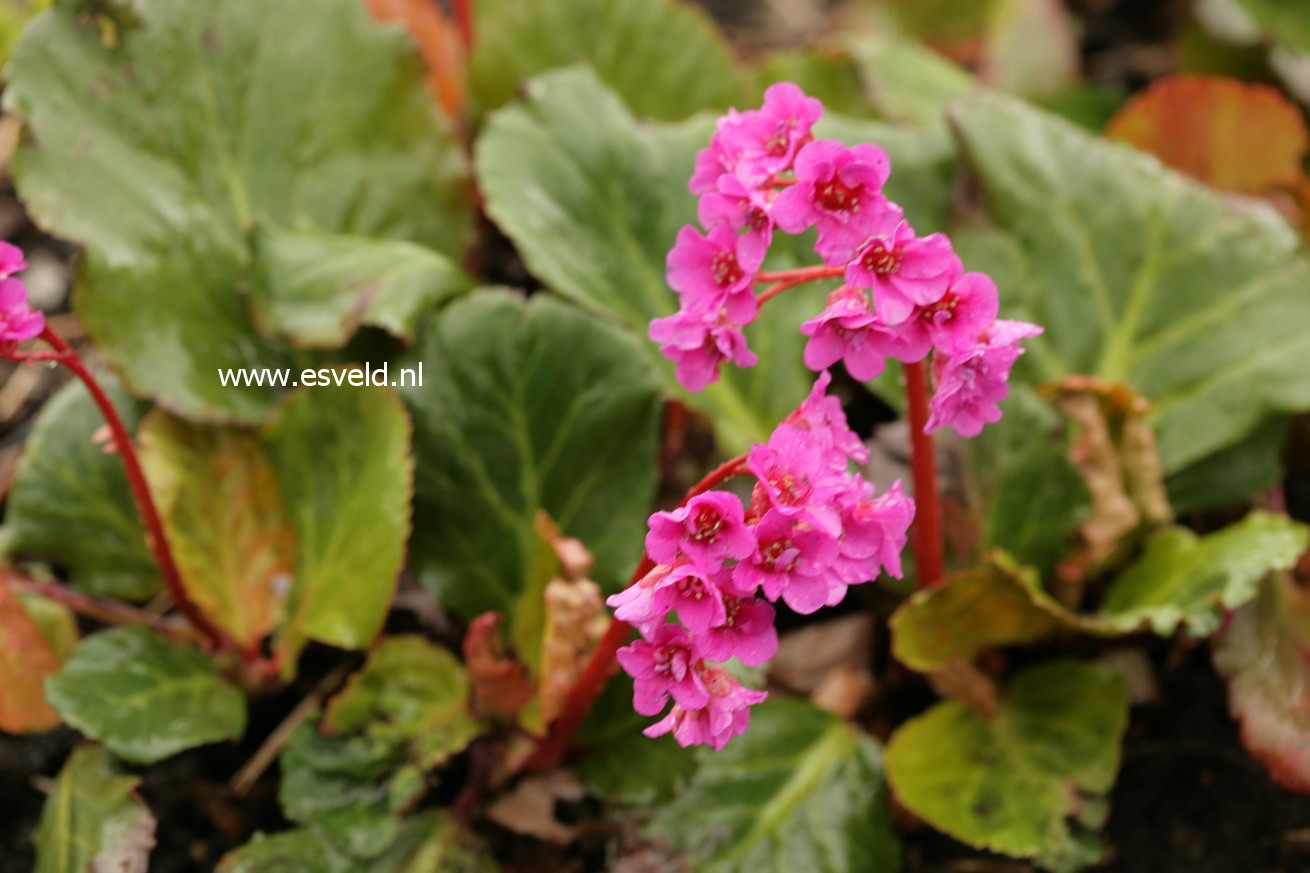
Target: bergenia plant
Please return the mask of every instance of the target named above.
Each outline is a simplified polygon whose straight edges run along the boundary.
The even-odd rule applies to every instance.
[[[708,146],[698,153],[689,187],[699,197],[699,227],[683,226],[666,260],[669,285],[679,294],[679,310],[651,321],[649,337],[676,364],[677,379],[695,393],[720,378],[722,366],[755,366],[745,329],[778,294],[822,278],[844,282],[827,296],[826,306],[798,327],[809,339],[803,357],[808,367],[819,372],[810,395],[782,421],[765,443],[726,463],[696,486],[677,509],[650,516],[645,559],[631,585],[608,600],[617,620],[595,657],[615,657],[634,681],[634,709],[663,718],[645,730],[650,737],[671,732],[680,744],[722,747],[747,729],[750,707],[767,696],[745,688],[721,664],[732,659],[760,666],[778,651],[772,604],[780,600],[801,615],[843,600],[849,586],[875,580],[882,572],[902,576],[902,555],[917,509],[899,481],[881,496],[860,472],[869,452],[849,427],[838,399],[828,394],[831,366],[843,362],[850,377],[865,382],[881,375],[889,358],[903,363],[911,427],[918,522],[914,528],[919,587],[932,586],[942,574],[940,515],[930,433],[948,426],[971,438],[998,418],[1022,340],[1042,333],[1041,326],[1000,319],[996,284],[985,273],[968,272],[943,233],[918,237],[901,208],[882,192],[892,170],[886,153],[875,144],[848,144],[813,137],[823,104],[790,82],[771,85],[759,110],[730,111],[720,119]],[[770,273],[762,269],[776,233],[799,234],[817,226],[817,265]],[[736,475],[755,479],[748,507],[732,492],[707,490]],[[634,626],[641,638],[611,654]],[[931,355],[931,396],[925,366]]]

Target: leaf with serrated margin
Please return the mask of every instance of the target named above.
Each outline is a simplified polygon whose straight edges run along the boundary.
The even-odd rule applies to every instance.
[[[193,425],[157,409],[146,418],[139,433],[141,461],[164,524],[184,587],[195,604],[242,647],[267,636],[281,620],[295,552],[295,540],[287,520],[274,471],[254,434],[233,428]]]
[[[494,109],[515,98],[524,82],[545,70],[583,61],[639,115],[678,120],[704,109],[723,109],[741,99],[742,80],[729,45],[705,12],[679,0],[502,0],[479,9],[479,36],[471,61],[471,85],[475,96],[485,109]]]
[[[384,387],[320,386],[292,393],[265,425],[262,436],[296,540],[295,570],[278,647],[287,655],[284,666],[289,669],[306,638],[345,648],[363,648],[377,636],[393,598],[409,534],[413,472],[408,415],[396,394]]]
[[[1213,641],[1213,656],[1216,668],[1229,682],[1229,707],[1241,725],[1241,741],[1250,753],[1264,764],[1276,782],[1292,790],[1310,794],[1310,594],[1284,573],[1267,577],[1258,597],[1237,611],[1226,628]]]
[[[808,873],[891,873],[899,869],[899,848],[890,828],[887,793],[882,778],[882,758],[878,745],[845,720],[799,701],[769,701],[752,709],[750,729],[722,750],[707,757],[685,792],[659,812],[650,827],[680,847],[695,851],[698,871],[757,873],[763,870],[804,870]]]
[[[120,772],[107,752],[97,746],[85,745],[74,750],[58,776],[48,797],[34,839],[38,851],[34,873],[98,873],[105,870],[120,873],[146,873],[149,853],[155,844],[156,822],[150,811],[135,793],[141,779]]]
[[[145,628],[116,628],[92,635],[83,640],[61,671],[46,682],[47,699],[63,720],[125,760],[140,764],[154,763],[188,748],[241,737],[246,723],[245,701],[240,692],[222,679],[214,662],[199,652],[167,642]]]
[[[276,390],[268,386],[222,386],[215,369],[286,366],[289,349],[265,339],[254,330],[243,291],[254,258],[249,239],[257,223],[416,242],[453,255],[461,249],[471,219],[461,153],[426,87],[422,65],[404,32],[372,22],[360,0],[191,0],[187,2],[99,3],[61,0],[26,29],[6,70],[5,108],[25,116],[31,133],[16,153],[12,169],[23,199],[38,224],[85,247],[73,304],[90,335],[131,386],[189,417],[257,421],[268,411]]]
[[[445,606],[467,620],[492,609],[506,614],[512,625],[545,544],[536,531],[537,510],[544,509],[565,535],[582,540],[595,556],[595,580],[609,592],[620,588],[638,559],[653,493],[660,407],[657,382],[633,336],[549,294],[525,299],[504,291],[484,290],[451,304],[427,327],[406,366],[424,362],[424,386],[402,389],[414,417],[416,468],[414,564],[420,580]]]
[[[903,725],[892,737],[886,751],[887,777],[899,802],[934,827],[972,846],[1019,857],[1032,858],[1050,869],[1072,871],[1096,862],[1102,852],[1098,841],[1085,831],[1101,826],[1094,811],[1113,785],[1120,761],[1120,742],[1128,722],[1128,695],[1122,679],[1106,667],[1066,660],[1034,667],[1016,676],[1002,694],[997,716],[987,721],[956,701],[943,702]]]
[[[1267,210],[1239,207],[1200,184],[1162,168],[1154,158],[1102,140],[1048,114],[996,94],[979,94],[956,104],[952,120],[966,160],[982,191],[993,223],[1014,239],[1012,269],[1002,282],[1003,308],[1009,316],[1042,323],[1046,334],[1030,341],[1022,365],[1045,379],[1081,372],[1109,381],[1127,381],[1154,403],[1149,419],[1156,430],[1165,473],[1173,473],[1244,438],[1273,413],[1310,408],[1310,334],[1301,328],[1310,318],[1310,264],[1291,228]]]
[[[1168,527],[1151,539],[1144,554],[1116,579],[1105,596],[1097,619],[1124,632],[1146,627],[1165,637],[1181,627],[1192,637],[1204,637],[1219,628],[1225,610],[1236,609],[1256,596],[1260,581],[1271,572],[1292,568],[1310,541],[1310,530],[1285,516],[1255,510],[1241,522],[1202,537],[1183,527]]]
[[[17,562],[45,561],[63,570],[71,584],[88,592],[129,600],[146,600],[158,591],[162,584],[119,456],[108,452],[93,438],[105,422],[84,386],[75,382],[64,386],[41,410],[24,449],[6,505],[3,539],[5,553]],[[113,378],[101,374],[96,377],[130,431],[135,428],[143,410]]]

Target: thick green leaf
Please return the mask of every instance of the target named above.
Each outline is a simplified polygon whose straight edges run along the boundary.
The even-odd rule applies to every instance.
[[[522,84],[539,72],[584,60],[592,66],[602,80],[638,114],[676,120],[703,109],[723,109],[737,101],[742,94],[741,79],[728,45],[704,12],[680,0],[506,0],[489,4],[479,19],[479,38],[472,60],[471,83],[474,94],[490,110],[514,98]]]
[[[28,594],[19,594],[18,598],[25,610],[60,663],[66,660],[76,647],[80,636],[76,617],[70,608],[61,602],[40,595]]]
[[[44,680],[59,668],[60,658],[17,594],[0,576],[0,732],[19,733],[47,730],[59,724],[59,717],[45,701]]]
[[[401,828],[400,814],[416,802],[425,787],[421,770],[406,760],[402,746],[364,735],[336,737],[323,735],[317,718],[307,721],[296,730],[280,757],[279,797],[284,814],[293,821],[315,827],[334,850],[357,858],[376,858],[393,843]]]
[[[417,495],[413,559],[422,581],[436,593],[441,603],[467,619],[491,609],[513,616],[531,578],[539,551],[545,547],[535,528],[537,511],[544,508],[565,535],[580,539],[595,557],[595,578],[607,591],[619,588],[639,556],[654,487],[656,440],[660,409],[656,383],[633,337],[558,299],[542,294],[527,300],[503,291],[481,291],[446,308],[421,338],[413,356],[426,365],[424,386],[404,390],[414,417]]]
[[[23,198],[38,223],[86,248],[74,305],[99,348],[133,386],[184,415],[257,420],[270,407],[273,388],[220,386],[216,368],[282,366],[286,349],[256,334],[241,291],[253,258],[249,240],[257,222],[368,237],[410,240],[449,253],[459,251],[470,219],[460,154],[425,85],[423,69],[403,32],[374,24],[359,0],[203,0],[97,5],[91,14],[80,0],[63,0],[25,30],[8,69],[5,106],[27,117],[32,135],[19,150],[12,167]]]
[[[109,754],[99,747],[86,745],[75,749],[58,776],[46,801],[41,820],[34,837],[37,850],[35,873],[82,873],[104,871],[146,871],[148,856],[155,844],[156,822],[150,811],[134,792],[140,781],[138,777],[120,773]]]
[[[1234,504],[1270,489],[1284,478],[1282,455],[1289,435],[1290,421],[1284,416],[1273,416],[1260,425],[1241,442],[1213,454],[1168,477],[1165,482],[1169,503],[1178,516]]]
[[[408,745],[413,762],[424,769],[435,767],[462,751],[482,730],[469,711],[470,682],[464,667],[454,655],[419,636],[390,637],[371,653],[366,665],[328,705],[324,720],[329,734],[362,733],[379,742]]]
[[[23,28],[34,15],[51,5],[52,0],[4,0],[0,5],[0,66],[6,61]]]
[[[280,642],[295,653],[306,638],[346,648],[363,648],[378,634],[395,589],[409,535],[413,464],[409,448],[410,424],[399,398],[386,387],[321,386],[294,392],[269,421],[262,436],[296,539],[295,571]]]
[[[859,66],[873,103],[881,116],[892,121],[909,122],[934,130],[945,132],[945,109],[950,101],[968,92],[973,82],[969,74],[934,51],[913,40],[880,30],[869,34],[861,34],[848,40],[849,51]]]
[[[257,270],[252,291],[255,321],[265,333],[284,336],[299,345],[335,347],[344,344],[360,325],[376,326],[406,340],[412,340],[420,316],[443,301],[472,288],[471,280],[446,256],[430,248],[410,242],[312,232],[292,232],[270,227],[261,229],[256,238]]]
[[[973,846],[1031,859],[1055,870],[1074,870],[1095,862],[1101,853],[1097,841],[1083,830],[1099,828],[1104,798],[1114,783],[1120,760],[1119,743],[1129,720],[1127,692],[1121,679],[1107,668],[1073,661],[1058,661],[1027,670],[1012,681],[1001,696],[999,713],[988,722],[958,702],[943,702],[902,726],[891,738],[886,756],[888,778],[899,801],[933,826]]]
[[[1124,631],[1146,627],[1166,637],[1182,626],[1189,635],[1198,637],[1210,634],[1220,626],[1224,611],[1238,608],[1256,596],[1261,579],[1272,571],[1293,567],[1310,540],[1310,530],[1284,516],[1255,511],[1239,523],[1202,538],[1184,527],[1170,527],[1157,534],[1149,543],[1144,554],[1115,580],[1102,604],[1099,619]]]
[[[1025,363],[1046,379],[1077,372],[1130,383],[1156,404],[1151,415],[1166,473],[1175,472],[1242,439],[1274,412],[1310,408],[1310,335],[1299,328],[1310,316],[1310,266],[1292,229],[1271,213],[1239,207],[1203,186],[1162,168],[1154,159],[1095,137],[1045,113],[999,95],[980,95],[958,104],[952,120],[994,222],[1013,237],[1014,269],[1001,280],[1006,315],[1043,323],[1047,334],[1029,341]]]
[[[1286,0],[1236,0],[1269,36],[1277,42],[1302,51],[1310,51],[1310,12],[1303,4]]]
[[[214,663],[202,653],[167,642],[143,628],[117,628],[92,635],[82,642],[60,672],[46,681],[47,700],[65,721],[125,760],[142,764],[154,763],[188,748],[241,737],[246,726],[245,702],[240,692],[221,678]]]
[[[1227,628],[1214,641],[1213,655],[1216,667],[1228,679],[1230,708],[1241,723],[1242,744],[1267,767],[1275,780],[1289,789],[1310,793],[1310,659],[1310,595],[1281,574],[1267,578],[1258,598],[1236,612]]]
[[[695,222],[695,200],[687,190],[696,151],[709,143],[712,121],[706,116],[675,125],[643,125],[587,70],[571,69],[542,76],[528,85],[528,100],[495,113],[478,140],[476,166],[489,215],[515,243],[533,273],[565,297],[619,319],[640,337],[642,347],[675,392],[672,367],[646,338],[649,320],[672,313],[677,299],[665,280],[665,259],[680,226]],[[729,451],[743,450],[751,441],[762,441],[807,394],[814,376],[803,367],[800,323],[823,307],[822,291],[816,288],[785,296],[767,306],[746,334],[761,363],[750,371],[726,366],[721,380],[691,402],[712,411],[721,444]],[[918,225],[929,230],[944,218],[951,161],[950,143],[940,135],[835,118],[823,119],[818,134],[876,140],[888,149],[895,170],[887,189]]]
[[[389,847],[381,856],[370,859],[357,859],[335,849],[319,829],[303,828],[270,835],[258,835],[248,844],[226,855],[218,866],[219,873],[439,873],[492,873],[498,868],[493,859],[458,825],[443,811],[432,810],[412,817],[402,825]]]
[[[1092,620],[1072,614],[1040,588],[1038,578],[1031,572],[996,563],[954,574],[945,584],[918,592],[899,607],[890,620],[893,652],[899,660],[922,673],[941,669],[957,661],[970,661],[987,648],[1032,642],[1069,630],[1111,635],[1115,631]]]
[[[284,510],[275,473],[254,434],[232,428],[193,425],[158,410],[147,417],[140,430],[141,459],[185,587],[192,601],[242,646],[263,638],[281,621],[296,543]]]
[[[5,553],[18,561],[39,560],[61,567],[73,585],[93,593],[131,600],[146,600],[160,589],[161,582],[119,456],[104,452],[93,436],[105,423],[87,391],[77,382],[63,387],[41,410],[26,445],[6,505],[4,535]],[[112,378],[97,377],[130,431],[141,416],[141,409]]]
[[[857,117],[869,117],[873,110],[859,68],[847,52],[821,49],[787,50],[772,53],[763,60],[755,75],[760,101],[764,90],[773,83],[787,81],[796,84],[808,95],[821,100],[827,111]]]
[[[698,858],[697,871],[806,871],[810,873],[890,873],[899,869],[899,849],[890,827],[879,746],[842,719],[797,701],[770,702],[753,708],[751,728],[722,751],[708,756],[686,792],[659,812],[651,827],[680,847],[694,850]]]

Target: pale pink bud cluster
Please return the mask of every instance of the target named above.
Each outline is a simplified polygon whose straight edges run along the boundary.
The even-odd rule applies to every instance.
[[[817,227],[816,254],[845,282],[828,297],[827,307],[799,327],[809,339],[803,356],[807,367],[820,371],[842,360],[851,376],[864,382],[880,375],[889,357],[907,364],[923,361],[931,352],[934,387],[928,431],[948,426],[969,437],[1000,417],[998,404],[1007,396],[1009,371],[1022,351],[1018,341],[1043,332],[1037,325],[998,321],[997,289],[988,275],[966,271],[945,234],[917,235],[899,207],[882,193],[892,168],[879,146],[813,139],[810,131],[823,112],[822,104],[789,82],[769,87],[761,108],[722,116],[709,145],[698,154],[689,189],[700,198],[698,216],[703,229],[684,226],[667,258],[668,281],[680,296],[679,312],[650,322],[650,336],[676,364],[679,381],[694,392],[717,380],[724,361],[748,368],[758,363],[742,329],[755,319],[760,302],[753,290],[775,231],[795,234]]]
[[[44,328],[44,315],[30,306],[26,289],[23,283],[12,275],[25,269],[27,265],[21,250],[9,243],[0,241],[0,345],[12,346],[19,341],[30,339],[40,334]]]
[[[775,429],[767,444],[751,447],[746,466],[756,480],[749,508],[727,491],[702,492],[671,512],[656,512],[650,519],[645,551],[658,565],[632,587],[608,598],[617,618],[636,626],[643,638],[618,651],[619,662],[634,679],[634,708],[644,715],[657,715],[672,699],[671,711],[645,732],[652,737],[671,732],[681,745],[709,744],[719,749],[747,728],[750,706],[765,699],[766,693],[745,688],[719,664],[733,658],[754,667],[770,660],[779,648],[772,603],[780,599],[794,611],[807,614],[842,601],[849,586],[875,579],[882,570],[901,576],[900,556],[915,509],[898,484],[881,497],[850,463],[867,463],[867,451],[849,427],[838,400],[825,394],[830,374],[822,372],[808,398]]]

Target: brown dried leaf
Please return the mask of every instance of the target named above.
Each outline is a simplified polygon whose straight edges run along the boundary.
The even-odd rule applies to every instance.
[[[586,797],[586,792],[572,772],[558,769],[542,775],[525,778],[516,785],[514,789],[498,798],[487,810],[487,816],[496,823],[516,833],[528,835],[559,845],[568,845],[578,837],[579,827],[561,822],[555,814],[557,801],[576,802]]]
[[[809,625],[781,636],[778,654],[769,667],[770,680],[792,691],[803,694],[813,694],[833,670],[842,665],[858,670],[867,668],[871,660],[876,626],[871,616],[858,614]]]
[[[502,616],[495,612],[487,612],[475,618],[469,627],[462,648],[477,710],[487,715],[514,718],[532,698],[536,688],[523,663],[507,654],[500,630]]]
[[[571,690],[580,676],[590,654],[607,630],[610,622],[599,587],[589,579],[570,580],[552,579],[545,588],[546,626],[543,641],[540,683],[541,717],[543,724],[549,724],[560,714]]]
[[[25,609],[17,596],[0,576],[0,730],[12,733],[32,732],[46,730],[59,724],[59,717],[45,701],[44,684],[46,677],[58,671],[60,662],[44,635]]]

